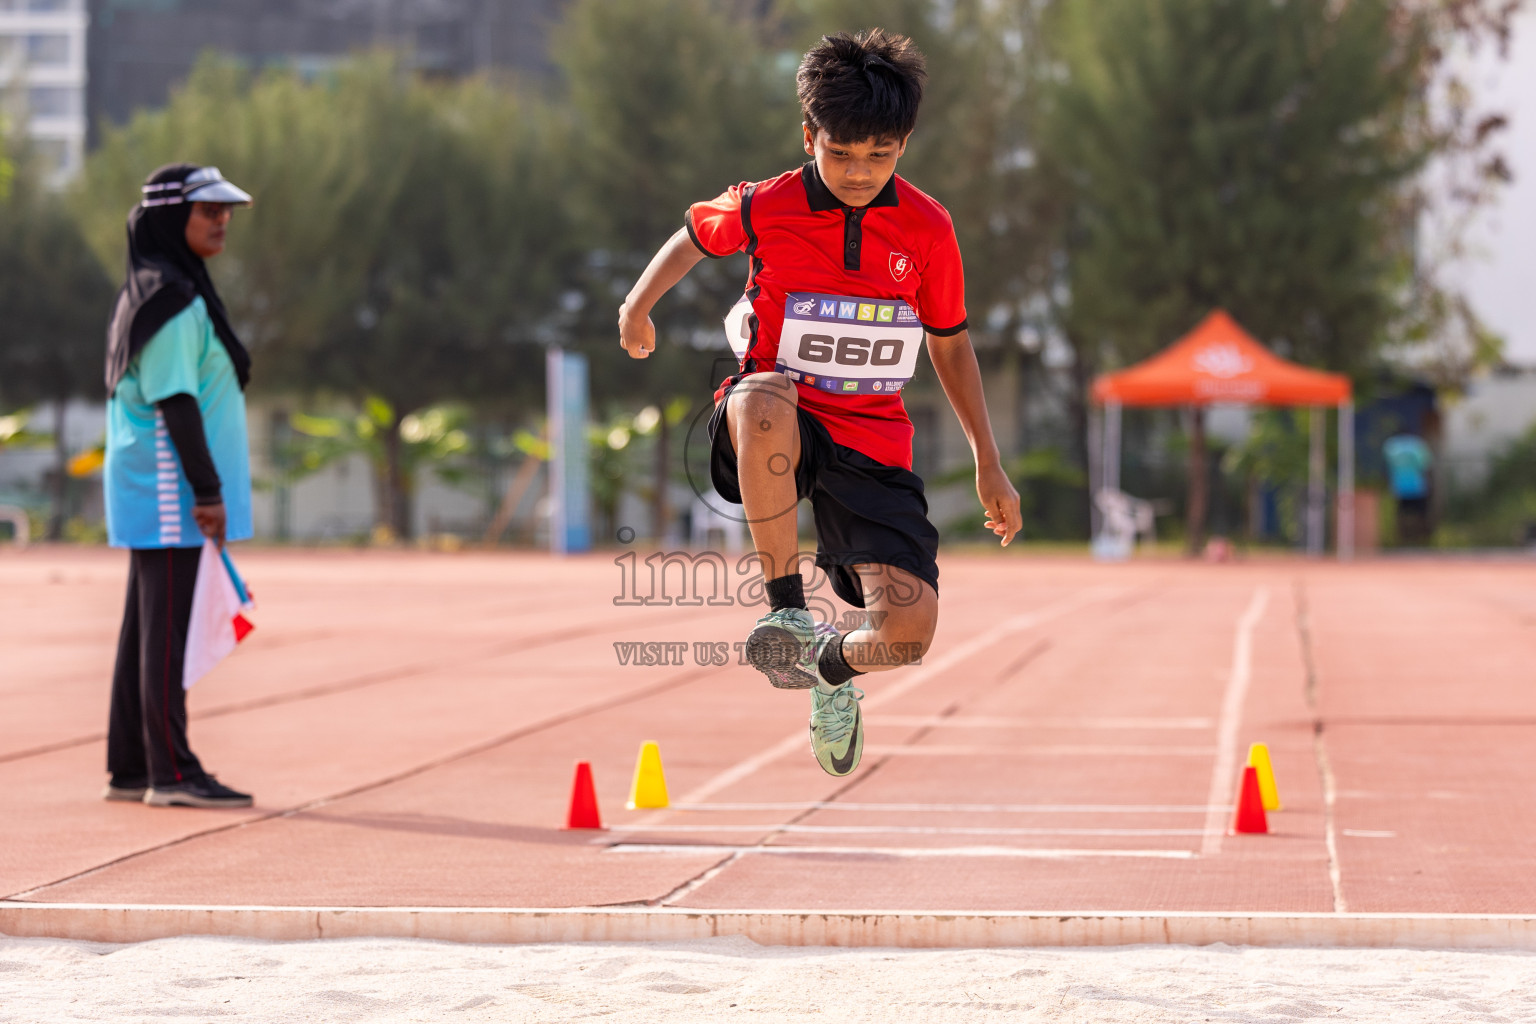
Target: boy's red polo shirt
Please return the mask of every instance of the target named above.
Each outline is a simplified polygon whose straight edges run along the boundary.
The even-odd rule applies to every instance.
[[[741,373],[775,369],[788,292],[809,292],[906,301],[916,312],[926,333],[944,337],[966,328],[962,263],[950,216],[943,206],[895,174],[868,207],[847,207],[829,191],[812,162],[770,180],[734,186],[716,199],[691,206],[685,219],[691,238],[701,251],[715,259],[743,251],[751,259],[746,294],[754,313],[748,319],[749,343]],[[823,392],[799,382],[799,404],[825,425],[833,440],[887,465],[911,469],[913,429],[899,394],[841,395]],[[736,378],[725,380],[715,400]]]

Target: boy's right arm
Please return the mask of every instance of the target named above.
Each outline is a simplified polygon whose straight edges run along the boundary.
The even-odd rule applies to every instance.
[[[656,302],[705,257],[684,228],[678,231],[658,251],[629,293],[621,307],[618,322],[621,345],[633,359],[646,358],[655,347],[655,329],[649,315]]]

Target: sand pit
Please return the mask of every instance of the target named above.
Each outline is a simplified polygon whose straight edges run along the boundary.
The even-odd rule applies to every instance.
[[[110,945],[36,939],[0,939],[0,1022],[57,1022],[239,1019],[249,1021],[535,1021],[551,1024],[599,1018],[614,1022],[839,1021],[1281,1022],[1315,1020],[1416,1022],[1536,1020],[1536,954],[1517,952],[1273,949],[1209,946],[924,951],[762,947],[740,938],[671,945],[606,944],[478,946],[405,940],[342,940],[290,943],[211,938],[178,938],[133,945]]]

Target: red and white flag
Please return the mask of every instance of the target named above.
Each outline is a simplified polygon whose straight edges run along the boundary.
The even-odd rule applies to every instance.
[[[188,689],[235,649],[254,627],[243,614],[254,607],[250,594],[228,554],[210,540],[205,540],[196,578],[184,660],[183,686]]]

